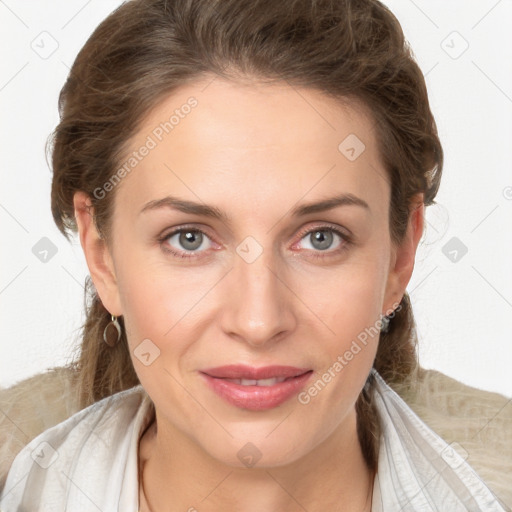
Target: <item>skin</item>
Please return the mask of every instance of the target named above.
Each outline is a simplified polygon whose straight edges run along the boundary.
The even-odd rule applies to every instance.
[[[313,90],[292,88],[287,84],[263,85],[255,82],[240,84],[210,78],[176,90],[150,113],[128,147],[138,149],[154,129],[193,95],[199,104],[117,185],[109,244],[98,237],[89,196],[82,192],[75,193],[75,211],[81,242],[94,284],[108,312],[124,318],[134,367],[142,384],[155,404],[157,420],[141,439],[139,455],[144,465],[144,487],[152,511],[218,510],[271,511],[366,510],[371,477],[357,440],[355,403],[374,361],[378,342],[377,335],[305,406],[294,397],[269,411],[250,411],[228,404],[207,387],[197,370],[238,362],[257,367],[276,364],[313,368],[317,380],[363,331],[400,302],[412,274],[417,246],[423,232],[424,210],[421,193],[414,198],[407,233],[401,246],[391,244],[388,213],[390,189],[377,147],[372,119],[363,106],[353,101],[341,103]],[[141,213],[145,204],[169,195],[217,207],[230,217],[230,223],[165,207]],[[299,204],[319,201],[340,193],[350,193],[368,202],[369,209],[347,205],[297,218],[290,216],[290,210]],[[194,252],[175,235],[162,242],[157,237],[183,225],[204,231],[203,242]],[[308,230],[333,227],[352,232],[352,244],[332,233],[331,245],[322,250]],[[349,134],[355,134],[367,147],[355,161],[349,161],[337,148]],[[238,255],[236,247],[248,236],[253,237],[263,251],[251,264]],[[133,353],[143,339],[150,339],[161,354],[147,367]],[[249,441],[261,451],[261,459],[251,468],[245,467],[236,454]],[[187,260],[166,252],[165,247],[194,256]]]

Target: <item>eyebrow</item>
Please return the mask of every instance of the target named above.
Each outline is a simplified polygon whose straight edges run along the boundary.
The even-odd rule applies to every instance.
[[[294,217],[307,215],[309,214],[321,212],[333,209],[342,206],[358,206],[370,211],[370,208],[367,202],[352,194],[348,193],[346,194],[342,194],[316,202],[307,203],[294,208],[291,213]]]
[[[170,208],[185,213],[214,218],[224,222],[228,224],[230,220],[226,213],[216,207],[202,203],[199,203],[170,196],[161,199],[151,201],[145,204],[140,213],[151,211],[163,208]],[[339,195],[319,201],[303,204],[295,207],[291,212],[292,217],[298,217],[330,210],[343,206],[358,206],[370,211],[370,208],[367,202],[352,194],[348,193]]]
[[[168,208],[180,211],[186,213],[215,218],[227,223],[229,220],[226,214],[217,208],[203,203],[197,203],[192,201],[181,199],[172,196],[168,196],[161,199],[151,201],[145,204],[140,213],[142,213],[163,208]]]

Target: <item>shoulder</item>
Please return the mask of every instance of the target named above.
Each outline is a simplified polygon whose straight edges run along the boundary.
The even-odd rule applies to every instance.
[[[0,390],[0,491],[4,485],[7,473],[17,453],[33,439],[42,432],[63,421],[68,418],[79,410],[73,390],[74,379],[76,375],[74,371],[65,367],[59,367],[23,380],[8,388]]]
[[[463,467],[469,466],[485,483],[503,503],[512,504],[512,400],[499,394],[477,389],[457,381],[439,372],[431,370],[420,370],[417,379],[405,385],[396,385],[392,386],[420,423],[415,422],[411,429],[418,431],[424,439],[428,439],[431,446],[436,445],[442,452],[441,457],[447,458],[451,452],[458,462],[464,462],[459,472],[464,473]],[[397,409],[409,420],[409,416],[398,403]],[[400,413],[393,413],[390,421],[396,424],[395,417]]]
[[[421,370],[416,387],[403,392],[403,397],[408,404],[423,421],[446,441],[458,449],[471,465],[501,499],[507,503],[512,505],[512,399],[499,394],[471,387],[434,370]]]
[[[65,420],[39,434],[22,449],[15,458],[8,473],[0,503],[4,507],[30,503],[47,503],[50,498],[58,500],[67,499],[66,503],[80,504],[84,494],[95,503],[105,503],[111,490],[121,492],[123,486],[122,482],[128,459],[133,456],[133,447],[136,417],[147,397],[141,385],[108,397],[74,414]],[[117,469],[115,478],[110,478],[110,473]],[[55,505],[62,503],[56,500]]]

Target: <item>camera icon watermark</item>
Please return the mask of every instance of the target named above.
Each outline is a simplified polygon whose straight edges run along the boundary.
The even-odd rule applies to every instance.
[[[441,47],[446,54],[455,60],[459,58],[469,47],[468,41],[457,31],[452,31],[441,43]]]
[[[150,339],[144,339],[134,350],[134,354],[141,363],[146,366],[150,366],[160,355],[161,352],[157,345],[153,343]]]
[[[251,442],[247,442],[237,453],[238,459],[247,467],[252,467],[261,459],[262,455],[261,451]]]
[[[236,251],[241,258],[249,264],[254,262],[263,252],[263,247],[258,243],[256,239],[251,236],[247,236],[236,248]]]
[[[452,237],[442,248],[442,252],[448,259],[454,263],[458,263],[468,252],[468,248],[460,239],[456,237]]]
[[[45,502],[45,503],[39,505],[40,508],[38,509],[42,512],[57,512],[59,506],[58,504]],[[0,512],[2,512],[1,509]]]
[[[338,149],[349,161],[353,162],[365,151],[366,147],[364,143],[354,134],[350,134],[339,144]]]
[[[462,465],[469,455],[467,451],[457,442],[452,442],[442,451],[441,456],[443,459],[451,468],[455,469]]]
[[[512,200],[512,186],[508,186],[504,188],[502,192],[505,199],[510,200]]]
[[[59,45],[58,41],[47,31],[43,31],[37,36],[32,41],[30,46],[35,53],[41,58],[45,60],[47,59],[58,49]]]
[[[32,253],[43,263],[47,263],[57,254],[58,250],[57,246],[47,237],[42,237],[32,248]]]
[[[46,469],[50,466],[56,461],[58,457],[58,453],[48,442],[44,441],[39,444],[31,453],[31,457],[41,468]]]

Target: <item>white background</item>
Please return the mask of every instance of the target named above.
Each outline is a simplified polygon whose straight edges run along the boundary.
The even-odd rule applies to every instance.
[[[437,205],[427,209],[427,231],[418,252],[414,274],[409,287],[418,327],[421,365],[434,368],[468,384],[512,396],[512,340],[510,322],[512,318],[512,108],[512,2],[508,0],[386,0],[398,18],[424,73],[445,153],[445,167]],[[53,224],[50,211],[51,174],[45,159],[44,143],[58,121],[57,98],[72,62],[91,32],[120,2],[112,0],[35,1],[7,0],[0,2],[0,43],[4,51],[0,69],[1,141],[0,222],[0,386],[8,386],[21,379],[70,360],[83,318],[83,284],[87,271],[79,242],[68,243]],[[42,237],[50,238],[58,252],[44,264],[31,250]],[[454,236],[469,249],[466,254],[453,263],[442,250]],[[56,50],[44,59],[37,52],[51,51],[54,45]]]

